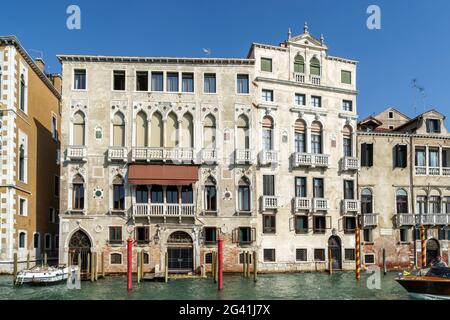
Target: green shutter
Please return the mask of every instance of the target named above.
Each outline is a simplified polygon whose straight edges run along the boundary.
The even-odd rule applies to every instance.
[[[266,58],[261,58],[261,70],[264,71],[268,72],[272,72],[272,59]]]
[[[341,82],[347,84],[351,84],[351,72],[349,71],[342,70],[341,73]]]
[[[304,59],[303,58],[301,55],[297,55],[294,60],[294,72],[299,73],[304,73],[305,71]]]
[[[316,76],[320,76],[320,63],[318,59],[314,57],[314,58],[311,59],[310,66],[310,74]]]

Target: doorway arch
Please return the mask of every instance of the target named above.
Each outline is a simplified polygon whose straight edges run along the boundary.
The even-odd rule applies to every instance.
[[[331,236],[328,240],[328,243],[329,253],[331,253],[332,263],[332,267],[334,270],[338,270],[342,269],[342,256],[341,241],[339,237],[335,236]]]
[[[88,264],[87,259],[88,261],[88,254],[90,253],[92,244],[90,238],[86,232],[80,229],[73,233],[70,239],[69,244],[69,253],[73,265],[79,265],[78,259],[81,257],[81,266],[80,273],[87,273]]]
[[[169,235],[167,242],[168,260],[168,266],[169,272],[174,273],[187,273],[193,271],[193,240],[191,236],[186,232],[182,231],[175,231]]]
[[[440,248],[439,241],[438,241],[435,239],[429,239],[426,244],[426,257],[427,267],[439,254],[440,256]]]

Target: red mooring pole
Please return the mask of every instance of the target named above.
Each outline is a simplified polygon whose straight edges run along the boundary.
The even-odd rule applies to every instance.
[[[130,291],[132,290],[132,239],[130,238],[128,238],[127,243],[127,290]]]
[[[220,239],[218,241],[218,290],[222,290],[223,288],[223,241],[224,240]]]

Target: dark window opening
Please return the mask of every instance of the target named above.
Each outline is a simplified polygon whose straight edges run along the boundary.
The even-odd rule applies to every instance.
[[[275,262],[275,249],[265,249],[263,250],[264,258],[264,262]]]
[[[276,232],[276,216],[274,215],[263,215],[263,233],[268,234],[275,234]]]
[[[300,248],[302,249],[296,249],[296,261],[302,262],[306,262],[307,260],[307,249],[306,249]]]
[[[148,72],[144,71],[137,71],[136,74],[136,91],[148,91]]]
[[[114,90],[122,91],[125,90],[125,82],[126,76],[125,71],[121,70],[117,71],[116,69],[114,72],[113,70],[113,74],[114,80],[113,78],[114,86]]]

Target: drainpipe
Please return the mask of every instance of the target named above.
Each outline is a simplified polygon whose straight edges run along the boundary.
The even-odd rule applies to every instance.
[[[415,218],[415,207],[414,198],[415,200],[414,191],[414,158],[413,141],[413,137],[414,136],[410,135],[410,186],[411,202],[411,206],[412,212]],[[417,242],[415,238],[417,228],[415,223],[413,229],[414,231],[414,244],[413,248],[414,252],[414,268],[417,268]]]

